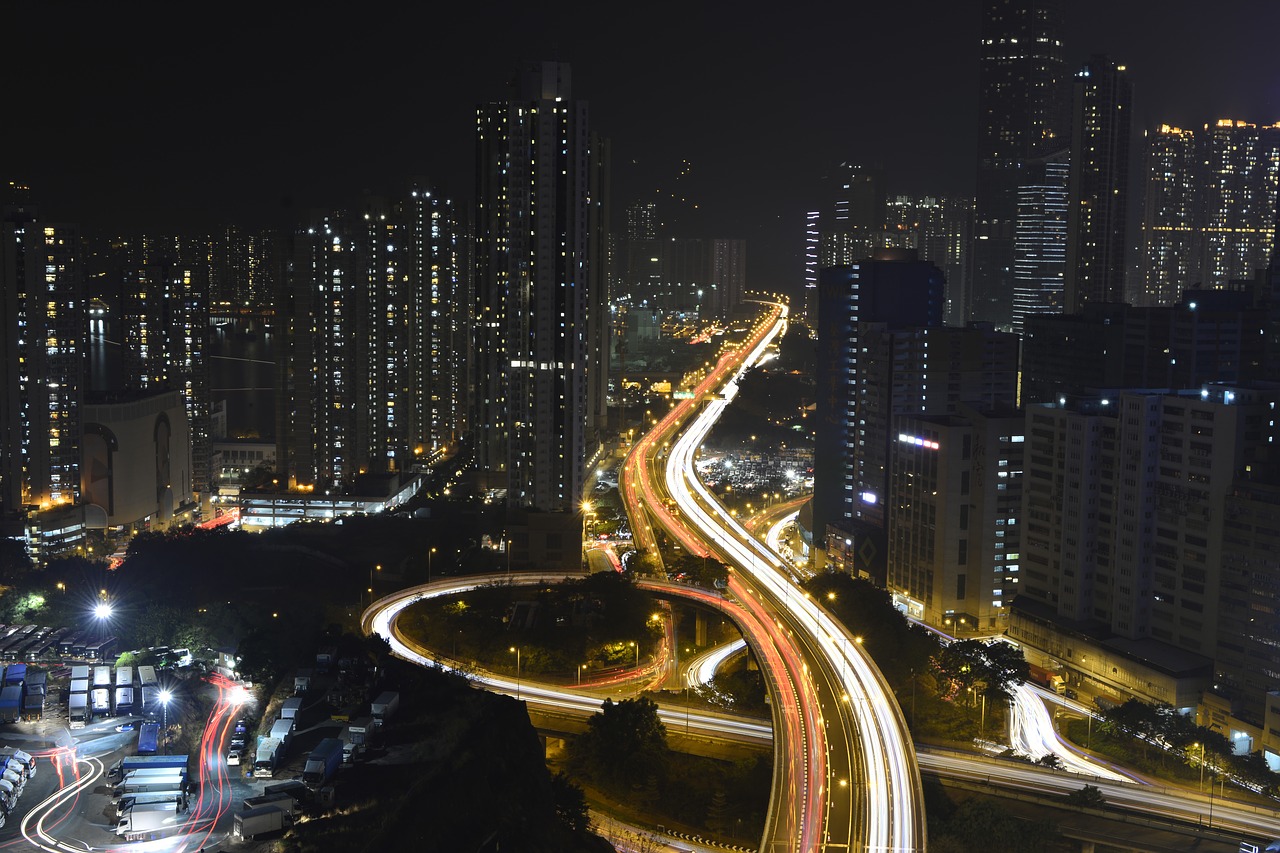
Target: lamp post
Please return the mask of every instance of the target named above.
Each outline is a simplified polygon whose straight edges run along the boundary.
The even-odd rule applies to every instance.
[[[164,754],[168,754],[169,746],[169,732],[167,722],[167,711],[172,695],[168,689],[163,689],[157,694],[162,706],[162,729],[164,733]]]
[[[516,675],[517,699],[520,699],[520,668],[521,656],[520,647],[512,646],[508,650],[516,655]]]
[[[588,666],[584,663],[579,665],[576,669],[577,681],[577,686],[580,687],[581,685],[581,678],[583,670]]]
[[[427,583],[430,584],[432,575],[432,557],[437,551],[437,547],[431,547],[428,552],[428,568]]]
[[[1203,790],[1204,753],[1204,745],[1199,743],[1193,743],[1192,746],[1200,751],[1200,756],[1199,761],[1200,767],[1200,771],[1198,787],[1198,792]]]
[[[635,668],[639,668],[639,644],[634,641],[629,641],[629,645],[634,648],[635,652]]]
[[[370,569],[370,576],[369,587],[371,591],[374,584],[374,571],[380,572],[382,568],[379,563]]]

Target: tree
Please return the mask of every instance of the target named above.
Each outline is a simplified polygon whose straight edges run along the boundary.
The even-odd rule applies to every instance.
[[[583,790],[572,782],[563,772],[558,772],[551,777],[552,792],[557,820],[565,831],[576,835],[587,831],[590,823],[589,811]]]
[[[1105,804],[1105,797],[1098,787],[1091,785],[1086,785],[1081,788],[1066,795],[1066,800],[1073,805],[1095,807],[1099,807]]]
[[[18,539],[5,537],[0,539],[0,584],[11,585],[16,583],[27,577],[33,569],[33,563],[28,554],[24,543]]]
[[[953,683],[953,692],[965,692],[981,683],[986,685],[984,691],[989,698],[1010,698],[1012,687],[1022,683],[1029,674],[1029,668],[1021,650],[1005,642],[988,643],[977,640],[962,640],[953,642],[943,647],[937,656],[935,667],[940,677]]]
[[[659,718],[657,704],[646,696],[617,702],[606,699],[598,712],[589,719],[587,731],[574,742],[574,750],[577,759],[592,778],[615,786],[653,777],[660,779],[664,777],[669,754],[665,727]]]

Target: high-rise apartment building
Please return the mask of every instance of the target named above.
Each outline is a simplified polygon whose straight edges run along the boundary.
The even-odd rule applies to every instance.
[[[1132,101],[1131,86],[1125,67],[1097,54],[1076,75],[1074,83],[1066,271],[1066,310],[1073,312],[1090,302],[1117,302],[1125,299],[1125,266]]]
[[[1256,271],[1267,267],[1273,245],[1278,185],[1280,181],[1280,124],[1261,127],[1241,121],[1219,120],[1211,126],[1206,124],[1202,155],[1205,170],[1202,174],[1203,240],[1202,285],[1207,288],[1224,288],[1232,279],[1251,279]]]
[[[88,321],[78,229],[42,220],[34,206],[24,202],[6,206],[0,214],[0,357],[3,361],[4,380],[0,392],[0,517],[6,535],[19,535],[22,518],[31,508],[37,511],[78,503],[81,485],[80,442],[83,394],[86,377],[86,338]]]
[[[1023,170],[1028,161],[1068,147],[1067,77],[1063,54],[1064,3],[1060,0],[984,0],[982,11],[980,42],[979,139],[971,274],[965,315],[968,320],[988,321],[1005,328],[1012,324],[1015,232],[1018,208],[1018,189],[1024,182]]]
[[[1253,481],[1274,465],[1275,411],[1280,395],[1273,382],[1262,385],[1213,385],[1172,393],[1124,390],[1027,408],[1021,582],[1010,634],[1032,645],[1068,658],[1068,666],[1105,688],[1185,707],[1187,696],[1179,691],[1178,673],[1193,673],[1217,655],[1221,636],[1263,631],[1275,641],[1280,635],[1272,625],[1226,625],[1222,620],[1225,544],[1239,527],[1224,510],[1239,483]],[[1106,667],[1089,666],[1086,655],[1098,656],[1104,649],[1113,654]],[[1150,671],[1162,671],[1166,677],[1150,678]]]
[[[1146,181],[1144,201],[1141,287],[1129,294],[1129,303],[1140,306],[1172,305],[1177,302],[1183,289],[1195,286],[1199,277],[1198,251],[1200,243],[1199,206],[1200,186],[1196,177],[1198,173],[1196,140],[1194,132],[1167,125],[1163,125],[1146,136]]]
[[[454,202],[420,182],[397,200],[369,199],[363,209],[319,216],[290,236],[287,269],[274,302],[278,372],[276,418],[277,465],[285,476],[301,485],[351,485],[357,476],[405,471],[455,447],[466,424],[467,356],[470,350],[469,299],[465,269],[469,246]]]
[[[1262,127],[1243,121],[1220,119],[1198,134],[1165,125],[1148,137],[1146,195],[1143,228],[1143,267],[1141,292],[1131,294],[1136,305],[1172,305],[1185,288],[1217,289],[1229,286],[1232,281],[1247,280],[1268,266],[1275,237],[1277,189],[1280,184],[1280,124]]]
[[[545,61],[521,67],[513,99],[481,105],[477,112],[477,153],[475,247],[476,276],[474,402],[477,464],[494,488],[505,488],[508,506],[553,511],[572,511],[581,499],[584,471],[588,373],[588,354],[590,158],[586,102],[573,99],[569,65]]]

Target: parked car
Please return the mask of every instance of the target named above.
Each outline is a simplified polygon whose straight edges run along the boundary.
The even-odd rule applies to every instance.
[[[242,754],[242,748],[233,747],[227,752],[226,761],[228,766],[238,766],[241,764]]]
[[[1068,699],[1074,700],[1078,699],[1078,694],[1074,689],[1070,688],[1066,688],[1063,695]]]

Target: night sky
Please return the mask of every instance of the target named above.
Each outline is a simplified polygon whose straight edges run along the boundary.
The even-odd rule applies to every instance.
[[[555,59],[572,63],[575,96],[589,101],[592,127],[613,141],[615,217],[635,198],[685,199],[664,209],[685,235],[747,238],[749,286],[791,286],[798,276],[803,213],[821,198],[821,178],[842,161],[883,165],[891,192],[972,193],[975,167],[979,2],[936,2],[743,4],[585,3],[542,4],[476,3],[468,11],[436,12],[449,4],[288,4],[288,12],[262,11],[272,4],[5,4],[0,13],[6,116],[0,134],[0,178],[28,183],[45,219],[83,224],[89,232],[178,231],[232,222],[250,227],[293,224],[310,208],[334,209],[357,204],[363,192],[398,194],[414,176],[423,176],[463,203],[470,197],[475,105],[504,98],[515,61]],[[1260,123],[1280,122],[1280,68],[1274,53],[1280,5],[1270,1],[1068,0],[1067,58],[1072,67],[1097,50],[1130,67],[1138,129],[1163,122],[1193,127],[1225,116]]]

